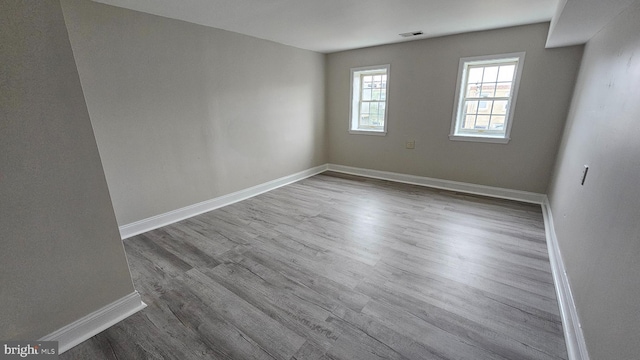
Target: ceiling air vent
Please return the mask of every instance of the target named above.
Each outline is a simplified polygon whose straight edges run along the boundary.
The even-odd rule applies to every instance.
[[[411,32],[403,33],[399,34],[399,35],[406,38],[407,37],[411,37],[416,36],[423,35],[423,31],[415,31]]]

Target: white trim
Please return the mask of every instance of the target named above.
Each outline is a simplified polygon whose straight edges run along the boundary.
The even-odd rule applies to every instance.
[[[383,65],[377,65],[352,68],[350,70],[350,96],[349,121],[349,134],[360,134],[384,136],[386,135],[388,127],[389,90],[390,68],[390,64],[385,64]],[[385,94],[385,104],[384,125],[382,130],[374,130],[358,129],[357,126],[358,116],[354,117],[354,113],[358,108],[358,115],[359,113],[359,108],[360,94],[361,90],[358,82],[355,88],[356,83],[355,78],[357,74],[378,71],[384,69],[386,73]],[[355,96],[357,91],[357,97]]]
[[[449,139],[455,141],[462,141],[479,142],[492,143],[507,144],[510,140],[510,138],[495,137],[483,136],[475,136],[455,135],[449,135]]]
[[[364,135],[384,136],[386,136],[387,132],[386,131],[368,130],[349,130],[349,134]]]
[[[138,292],[134,292],[96,311],[41,338],[40,341],[59,341],[59,353],[62,353],[101,332],[130,316],[146,307]]]
[[[545,198],[544,194],[487,186],[441,179],[431,178],[405,174],[375,170],[366,169],[333,164],[328,164],[328,170],[338,172],[367,177],[398,182],[429,187],[492,197],[513,200],[530,203],[542,204]]]
[[[556,237],[553,218],[547,196],[543,194],[466,183],[390,172],[366,169],[333,164],[328,164],[328,170],[336,172],[410,184],[461,192],[532,203],[541,204],[545,227],[545,232],[550,262],[563,328],[569,360],[590,360],[569,282]]]
[[[332,164],[326,164],[236,192],[120,227],[120,231],[123,239],[224,206],[234,203],[321,173],[328,170],[347,174],[454,191],[537,204],[542,206],[549,257],[561,316],[569,360],[589,360],[585,341],[555,233],[553,218],[547,196],[542,194],[474,184],[405,174]],[[45,341],[60,341],[60,351],[61,353],[147,306],[140,299],[138,293],[134,292],[126,297],[111,304],[41,339]],[[108,316],[117,309],[120,316]],[[80,328],[92,328],[95,330],[80,330]],[[109,318],[116,319],[108,322]],[[105,318],[101,322],[99,318]]]
[[[546,195],[542,206],[549,257],[562,321],[564,334],[569,360],[589,360],[589,357],[584,336],[579,318],[561,253],[558,244],[550,205]]]
[[[549,257],[561,316],[569,360],[589,360],[585,341],[562,258],[558,245],[550,207],[547,196],[542,194],[474,184],[405,174],[332,164],[326,164],[262,184],[220,197],[119,227],[123,239],[151,230],[218,208],[234,203],[321,173],[327,170],[342,173],[415,185],[518,201],[537,204],[542,206]],[[60,352],[63,352],[145,307],[136,292],[112,304],[41,339],[46,340],[60,341]],[[90,327],[84,324],[98,322],[95,318],[102,317],[118,308],[130,308],[134,305],[126,305],[131,301],[136,303],[136,309],[112,322],[102,321],[103,325],[94,327],[97,331],[78,331],[78,327]],[[119,309],[120,314],[128,312]],[[85,334],[77,337],[78,332]]]
[[[325,164],[261,184],[232,193],[198,203],[128,224],[119,227],[121,238],[124,239],[152,230],[216,209],[225,206],[244,200],[303,179],[309,177],[319,174],[327,170],[327,165]]]
[[[458,74],[456,82],[456,88],[455,97],[450,134],[450,140],[496,143],[508,143],[510,139],[510,133],[515,113],[515,109],[520,82],[522,75],[526,52],[517,52],[513,53],[479,56],[460,58],[459,63]],[[466,132],[459,132],[460,120],[461,122],[462,103],[465,97],[467,74],[467,63],[483,64],[506,62],[512,61],[513,59],[517,59],[516,73],[514,75],[513,86],[509,102],[509,106],[505,120],[505,133],[498,136],[492,136],[489,132],[485,137],[479,132],[464,133]],[[481,138],[486,140],[479,140]]]

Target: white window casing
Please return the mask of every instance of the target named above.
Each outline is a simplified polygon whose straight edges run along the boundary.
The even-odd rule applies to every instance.
[[[390,69],[390,64],[382,65],[352,68],[350,72],[350,95],[351,93],[349,124],[349,133],[354,134],[379,135],[386,135],[388,122],[389,77]]]
[[[511,128],[513,123],[516,101],[524,62],[525,52],[505,54],[460,58],[450,137],[451,140],[501,143],[505,144],[509,142]]]

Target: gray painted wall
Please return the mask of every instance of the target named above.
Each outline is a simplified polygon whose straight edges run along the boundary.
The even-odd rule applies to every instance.
[[[2,0],[0,4],[0,50],[0,177],[0,258],[0,340],[38,339],[134,291],[93,133],[59,2],[40,0]]]
[[[640,220],[640,39],[640,2],[635,3],[587,43],[583,60],[549,193],[558,241],[567,271],[589,351],[592,359],[637,359],[640,353]],[[584,186],[580,186],[580,176],[584,164],[591,166]]]
[[[123,225],[243,189],[326,163],[324,76],[325,59],[324,55],[234,33],[87,1],[62,0],[63,10],[86,101],[106,175],[118,223]]]
[[[327,85],[329,148],[330,163],[387,171],[542,193],[546,191],[557,151],[582,53],[583,47],[544,49],[549,24],[537,24],[528,26],[450,36],[329,54],[327,61],[328,78]],[[450,131],[459,59],[463,57],[516,52],[526,51],[526,55],[512,130],[509,145],[451,141],[448,137]],[[348,133],[349,105],[349,68],[387,63],[391,65],[390,75],[388,136],[352,135]],[[409,140],[415,140],[415,150],[406,149],[404,143]]]

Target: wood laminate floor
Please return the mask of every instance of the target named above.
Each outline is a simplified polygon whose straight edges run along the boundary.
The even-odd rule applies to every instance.
[[[364,359],[566,359],[566,351],[546,246],[542,213],[538,206],[332,173],[325,173],[208,213],[127,239],[125,245],[134,283],[149,307],[59,356],[63,359]]]

